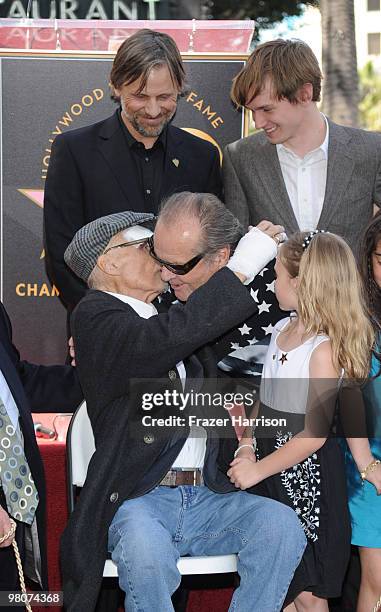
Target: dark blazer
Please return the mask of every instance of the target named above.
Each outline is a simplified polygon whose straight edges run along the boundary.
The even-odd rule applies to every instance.
[[[329,121],[329,140],[327,178],[326,189],[322,212],[317,227],[341,235],[356,252],[360,238],[373,214],[373,203],[381,205],[381,135],[363,130],[341,126]],[[224,150],[223,175],[225,199],[226,206],[236,215],[245,226],[249,224],[255,225],[263,218],[284,226],[288,235],[303,228],[299,228],[289,199],[277,153],[276,146],[270,143],[264,133],[260,132],[231,144]]]
[[[153,428],[142,426],[142,393],[161,392],[174,387],[172,366],[255,312],[256,304],[247,290],[227,268],[216,273],[207,283],[192,294],[185,305],[172,305],[168,312],[146,319],[141,318],[131,307],[114,297],[99,291],[90,291],[73,312],[73,335],[75,339],[77,367],[84,392],[96,442],[96,452],[91,459],[85,484],[61,541],[61,561],[66,609],[72,612],[93,611],[96,602],[107,552],[108,528],[117,509],[126,499],[143,494],[157,485],[170,467],[185,441],[189,428]],[[227,459],[220,447],[220,440],[214,438],[208,442],[204,473],[206,485],[214,490],[223,492],[235,490],[226,475],[227,464],[232,457],[231,447]],[[167,404],[148,413],[156,417],[165,417],[171,414],[179,415],[179,409]],[[200,354],[209,375],[216,371],[216,364],[204,348]],[[193,355],[190,364],[193,376],[198,362],[200,379],[201,365]],[[135,379],[143,379],[141,386]],[[161,467],[160,473],[156,467],[159,463]],[[145,481],[144,490],[140,485]]]
[[[67,412],[75,409],[81,401],[83,396],[75,370],[69,366],[39,366],[20,360],[20,356],[12,341],[12,334],[11,323],[4,307],[0,301],[0,367],[11,391],[19,412],[20,424],[24,439],[24,449],[40,498],[37,510],[37,524],[41,551],[43,588],[47,588],[46,540],[45,535],[45,488],[43,467],[36,440],[31,412]]]
[[[146,210],[142,191],[138,181],[138,174],[129,148],[126,143],[117,113],[107,119],[87,127],[70,131],[57,136],[53,144],[45,187],[44,212],[44,229],[47,271],[51,280],[58,288],[63,302],[71,310],[85,294],[86,287],[64,263],[63,254],[77,230],[90,221],[110,213],[128,210],[143,212],[158,212]],[[220,196],[222,191],[218,150],[213,145],[171,125],[168,127],[166,153],[160,199],[179,191],[210,192]],[[179,162],[176,166],[173,159]]]

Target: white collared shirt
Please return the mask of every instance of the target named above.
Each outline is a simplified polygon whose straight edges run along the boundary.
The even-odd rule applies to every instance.
[[[4,405],[12,424],[17,431],[18,429],[19,411],[7,382],[1,370],[0,371],[0,397]]]
[[[191,426],[191,430],[187,439],[179,454],[172,465],[173,468],[203,468],[206,449],[206,432],[204,428],[195,426]],[[119,294],[111,292],[105,292],[111,295],[130,305],[141,318],[147,319],[158,314],[158,311],[152,303],[147,303],[123,294]],[[176,365],[181,381],[183,389],[185,388],[186,374],[186,370],[183,361],[179,361]]]
[[[288,195],[300,230],[312,230],[316,229],[322,210],[326,188],[329,134],[329,123],[324,115],[326,126],[326,137],[321,145],[301,158],[288,148],[281,144],[276,145],[279,160]]]

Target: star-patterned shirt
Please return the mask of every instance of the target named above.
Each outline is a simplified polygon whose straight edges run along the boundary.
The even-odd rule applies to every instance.
[[[273,260],[255,277],[252,283],[248,286],[251,296],[258,306],[258,312],[235,328],[220,338],[213,347],[217,357],[220,361],[219,366],[222,370],[235,376],[256,378],[259,385],[264,360],[271,335],[276,323],[288,314],[281,310],[274,293],[275,277],[274,268],[275,260]]]

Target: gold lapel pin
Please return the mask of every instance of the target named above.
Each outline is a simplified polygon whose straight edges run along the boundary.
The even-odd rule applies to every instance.
[[[177,158],[174,158],[173,157],[172,162],[177,168],[179,167],[179,163],[180,163],[178,159]]]

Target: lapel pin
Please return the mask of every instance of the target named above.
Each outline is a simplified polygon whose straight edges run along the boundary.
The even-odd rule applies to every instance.
[[[179,167],[179,163],[180,163],[178,159],[177,158],[173,158],[172,161],[172,162],[176,167],[177,168]]]

